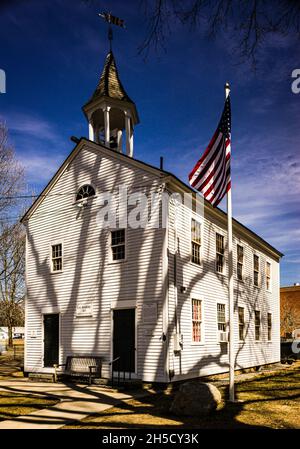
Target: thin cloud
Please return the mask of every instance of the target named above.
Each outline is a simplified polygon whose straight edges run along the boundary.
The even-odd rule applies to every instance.
[[[50,122],[36,117],[21,113],[15,113],[11,114],[7,114],[4,116],[0,117],[0,119],[6,122],[9,132],[17,135],[18,136],[29,136],[38,139],[53,141],[57,141],[60,137],[54,126]]]

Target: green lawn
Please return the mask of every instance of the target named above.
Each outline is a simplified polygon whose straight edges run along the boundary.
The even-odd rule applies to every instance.
[[[284,428],[300,428],[300,361],[291,367],[269,374],[262,374],[249,380],[237,383],[236,387],[238,402],[233,404],[223,401],[217,411],[206,417],[176,417],[169,412],[174,393],[170,392],[160,393],[153,393],[143,399],[126,401],[119,406],[108,410],[98,415],[93,415],[75,425],[64,428],[109,428],[113,429],[120,428],[194,428],[211,428],[215,429],[222,428],[273,428],[277,429]],[[224,399],[226,395],[226,390],[224,386],[221,390]]]

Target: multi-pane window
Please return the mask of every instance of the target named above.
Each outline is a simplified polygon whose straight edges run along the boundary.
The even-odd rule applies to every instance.
[[[52,245],[51,249],[52,267],[52,271],[54,272],[58,271],[62,271],[62,244],[54,244],[56,245]]]
[[[270,262],[266,262],[266,288],[269,292],[271,289],[271,264]]]
[[[224,267],[224,251],[225,253],[224,246],[224,236],[218,233],[216,233],[216,271],[220,273],[223,273]]]
[[[241,245],[237,245],[237,276],[238,280],[243,280],[243,272],[244,254],[244,249]]]
[[[201,248],[201,224],[194,219],[192,219],[191,224],[191,235],[192,255],[192,262],[197,264],[200,265],[201,263],[201,252],[200,254]]]
[[[272,340],[272,314],[270,313],[268,313],[267,316],[268,333],[268,339],[269,341]]]
[[[78,201],[91,197],[95,195],[95,189],[90,185],[88,184],[81,186],[76,195],[76,201]]]
[[[255,310],[255,340],[260,340],[260,330],[261,322],[260,315],[260,311]]]
[[[112,261],[123,260],[125,259],[125,229],[120,229],[111,232],[111,239]]]
[[[225,304],[218,303],[217,306],[217,315],[218,327],[218,331],[222,331],[225,332],[226,330],[226,317],[225,308]]]
[[[195,342],[201,342],[202,337],[201,332],[202,334],[202,301],[197,299],[192,299],[192,341]]]
[[[245,337],[245,319],[244,308],[242,307],[238,307],[238,311],[239,329],[239,339],[240,341],[244,341]]]
[[[253,260],[253,281],[254,285],[258,287],[259,285],[259,256],[258,256],[255,254],[254,253]]]

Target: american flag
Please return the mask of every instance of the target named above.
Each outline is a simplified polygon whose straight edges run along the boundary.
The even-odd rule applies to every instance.
[[[226,99],[221,119],[217,128],[209,144],[204,153],[195,166],[189,175],[189,181],[191,186],[202,193],[207,200],[215,207],[217,206],[231,187],[230,161],[231,149],[231,113],[230,98],[228,94]]]

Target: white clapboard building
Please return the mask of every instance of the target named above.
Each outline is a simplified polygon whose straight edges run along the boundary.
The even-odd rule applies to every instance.
[[[54,363],[64,363],[69,355],[91,355],[103,357],[103,377],[110,377],[111,360],[119,357],[121,369],[133,378],[145,381],[168,382],[228,371],[228,314],[227,216],[222,210],[213,207],[194,193],[191,208],[172,196],[165,215],[159,207],[159,226],[136,226],[136,222],[127,225],[128,216],[140,203],[133,194],[142,193],[160,200],[167,194],[191,195],[192,189],[166,170],[145,163],[133,157],[133,130],[139,119],[135,104],[127,95],[120,81],[113,54],[109,52],[96,90],[83,109],[89,125],[89,138],[76,139],[76,146],[23,218],[27,233],[26,254],[26,306],[25,373],[52,373]],[[233,223],[235,365],[237,369],[278,362],[280,358],[279,264],[282,254],[268,243],[235,219]],[[104,227],[98,215],[109,203],[102,200],[108,191],[112,195],[112,207],[108,208],[106,218],[116,210],[120,214],[116,226]],[[122,197],[127,188],[128,203]]]

